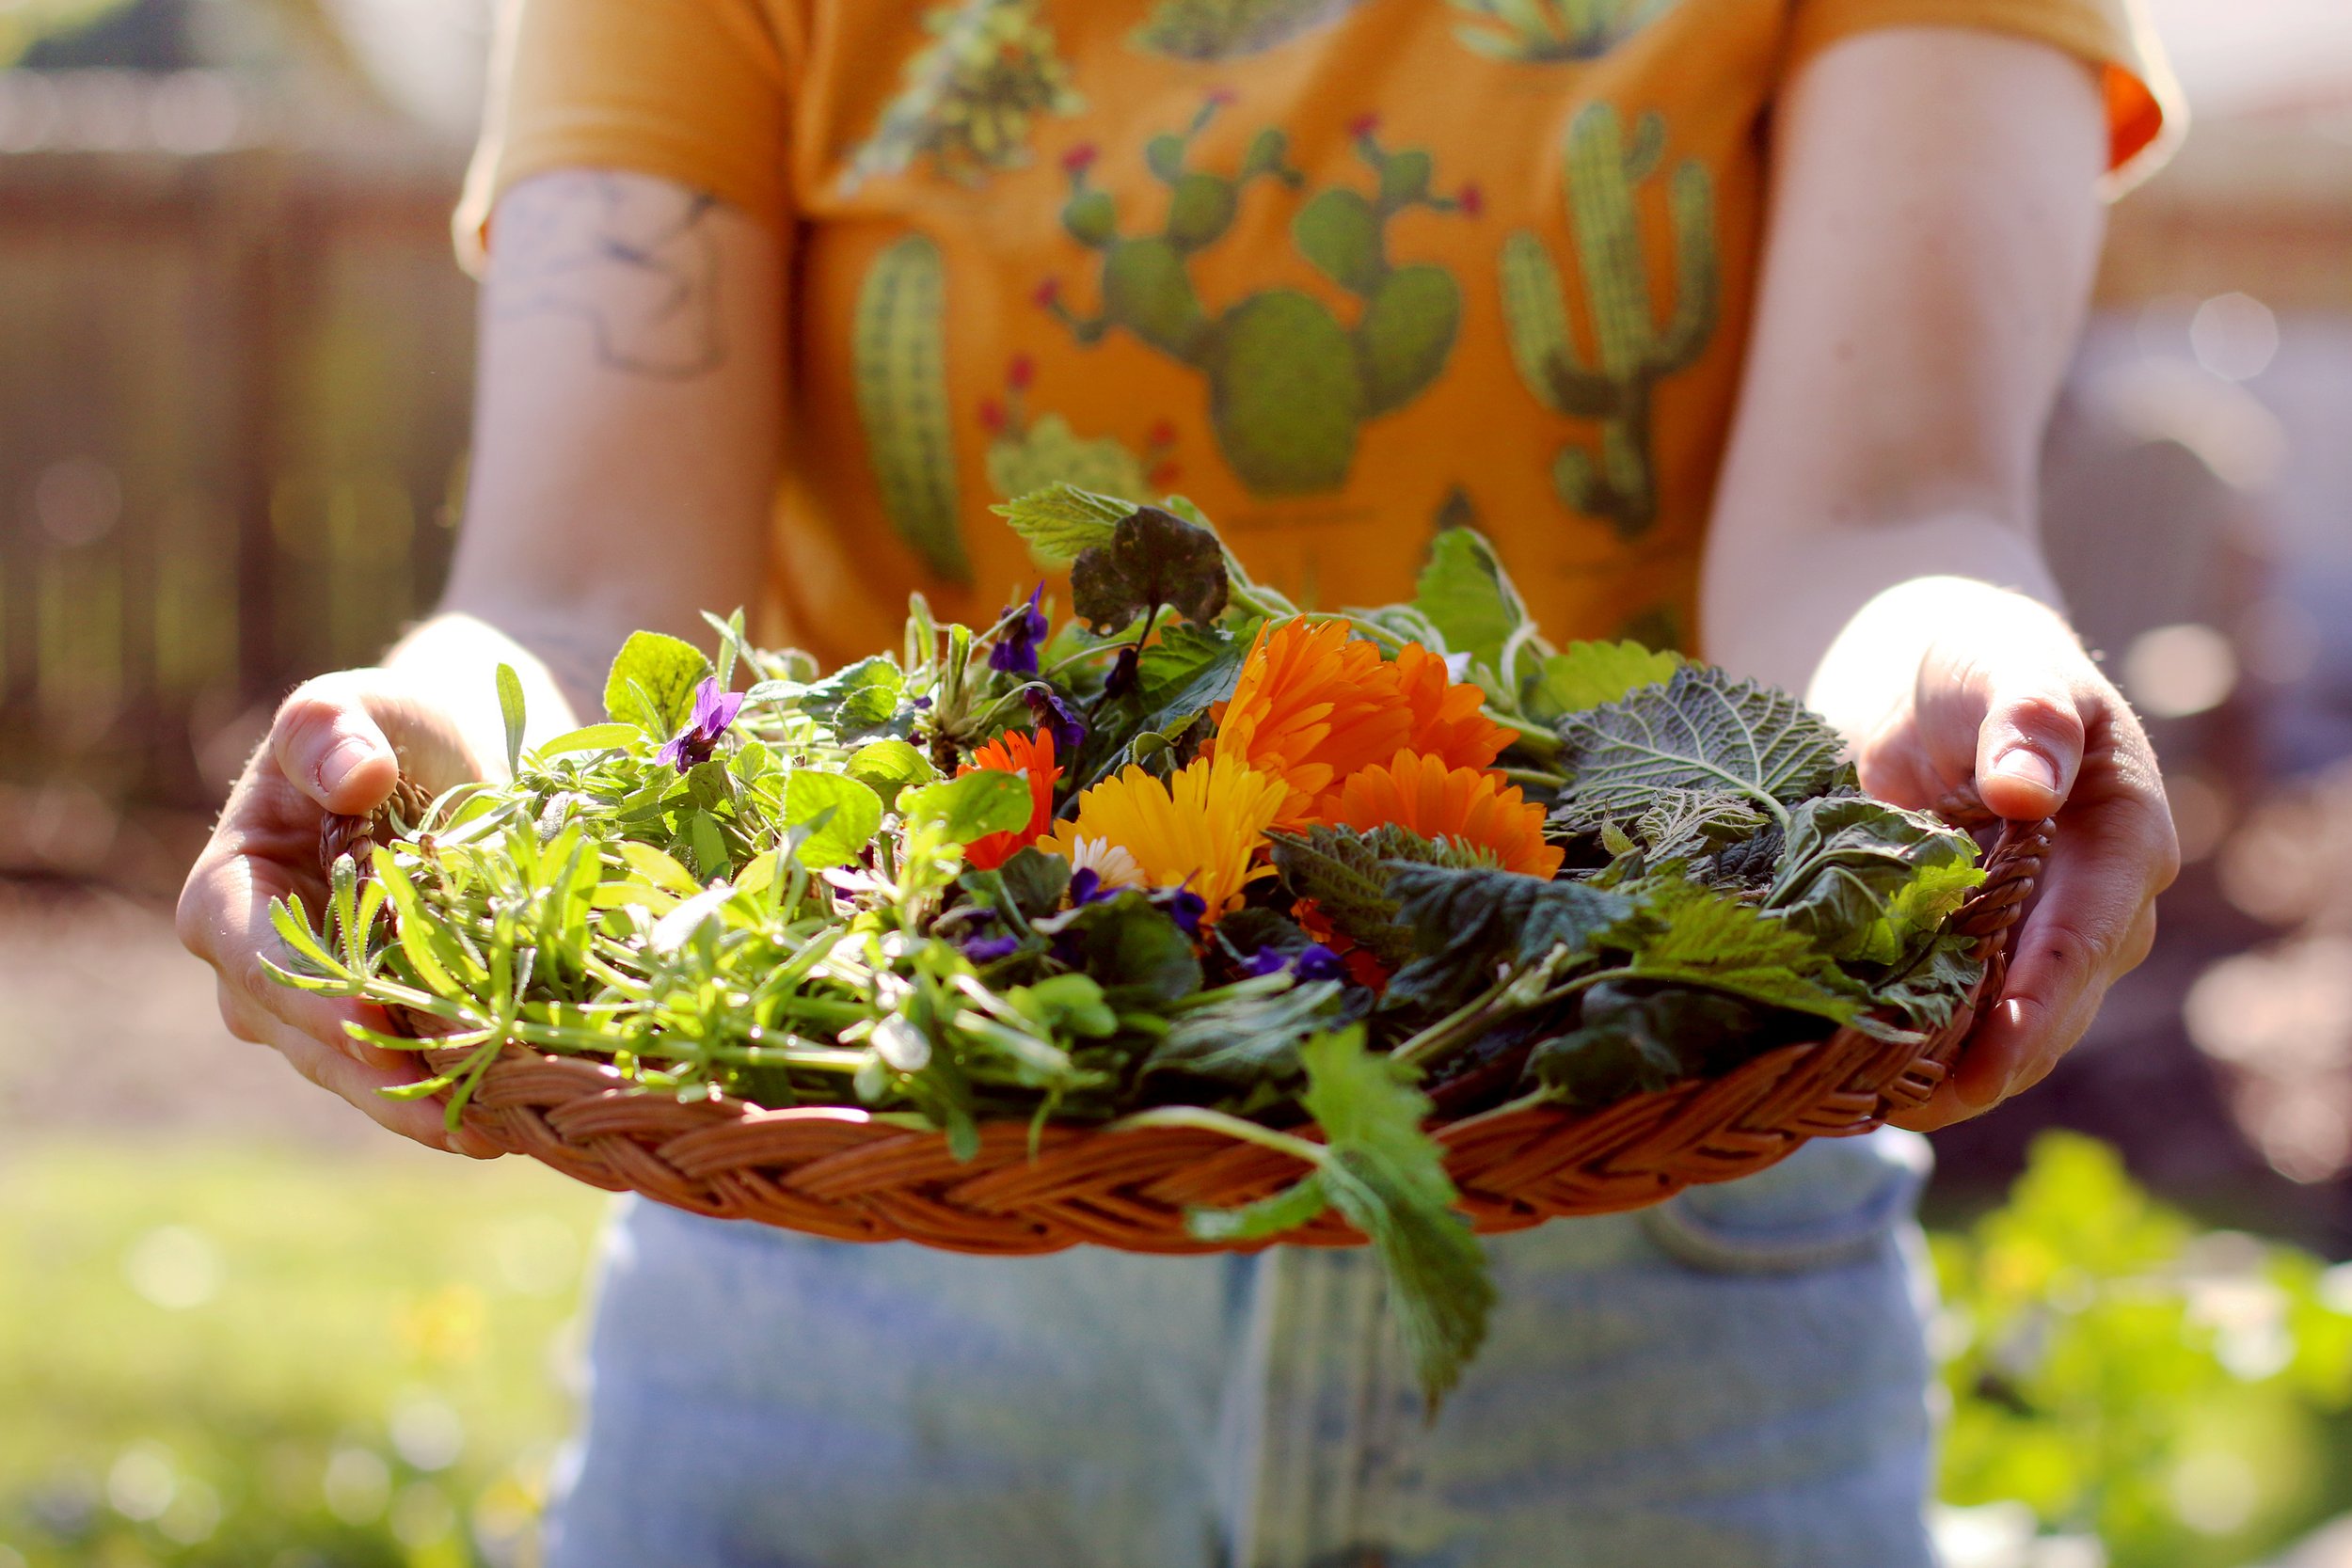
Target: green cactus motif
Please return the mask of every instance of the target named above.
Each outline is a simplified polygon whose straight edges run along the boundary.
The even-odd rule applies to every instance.
[[[1040,114],[1074,115],[1086,106],[1074,88],[1040,0],[950,0],[925,12],[921,23],[933,40],[907,60],[900,91],[885,107],[874,131],[856,150],[839,181],[845,194],[873,176],[899,173],[926,155],[939,173],[962,184],[977,184],[991,173],[1027,163],[1030,124]]]
[[[1679,0],[1450,0],[1456,8],[1481,18],[1483,23],[1455,28],[1455,37],[1466,48],[1489,56],[1525,63],[1558,63],[1597,58],[1673,8]]]
[[[1145,53],[1195,61],[1225,60],[1264,52],[1342,18],[1364,0],[1160,0],[1146,22],[1130,36],[1130,43]]]
[[[1569,322],[1561,276],[1542,240],[1525,230],[1509,235],[1501,253],[1501,287],[1513,356],[1522,380],[1544,404],[1562,416],[1599,422],[1597,452],[1571,443],[1554,461],[1554,488],[1573,511],[1607,520],[1624,539],[1639,537],[1656,522],[1658,502],[1651,437],[1652,397],[1659,380],[1692,366],[1706,349],[1717,325],[1721,285],[1711,181],[1706,166],[1692,158],[1677,165],[1667,182],[1666,202],[1675,240],[1676,297],[1667,322],[1660,326],[1640,236],[1637,190],[1662,163],[1667,128],[1655,112],[1641,116],[1629,141],[1616,109],[1597,103],[1578,113],[1567,133],[1564,182],[1596,350],[1590,360],[1580,354]]]
[[[973,573],[959,528],[959,488],[946,376],[945,274],[939,249],[929,237],[914,233],[894,243],[876,258],[861,286],[853,325],[853,366],[857,407],[886,514],[898,533],[941,579],[969,584]]]
[[[987,399],[980,407],[981,423],[992,433],[985,466],[991,487],[1006,500],[1060,483],[1142,504],[1162,494],[1176,473],[1167,456],[1175,440],[1174,428],[1163,420],[1148,436],[1141,456],[1114,436],[1081,437],[1059,412],[1030,413],[1026,404],[1035,368],[1024,355],[1010,362],[1003,399]]]
[[[1624,621],[1616,635],[1619,640],[1635,641],[1655,651],[1670,650],[1688,654],[1692,650],[1685,636],[1683,616],[1674,606],[1660,603],[1639,612]]]
[[[1429,263],[1396,264],[1388,256],[1387,225],[1415,206],[1448,213],[1476,206],[1476,193],[1432,194],[1433,160],[1425,150],[1383,149],[1370,119],[1354,126],[1354,148],[1375,180],[1371,194],[1340,185],[1321,189],[1302,205],[1291,225],[1294,245],[1317,270],[1361,303],[1353,325],[1343,325],[1325,302],[1296,289],[1276,287],[1251,293],[1214,314],[1201,303],[1189,275],[1189,260],[1231,230],[1245,189],[1262,179],[1300,189],[1306,178],[1287,162],[1287,139],[1278,128],[1260,130],[1231,177],[1188,167],[1190,144],[1227,100],[1214,96],[1184,132],[1154,135],[1144,150],[1144,163],[1170,193],[1159,233],[1121,233],[1114,198],[1089,182],[1093,150],[1081,148],[1065,161],[1071,188],[1061,214],[1066,231],[1103,257],[1098,314],[1074,314],[1050,279],[1039,298],[1084,344],[1097,343],[1114,326],[1205,376],[1212,429],[1227,463],[1251,492],[1271,497],[1328,492],[1345,483],[1362,423],[1406,405],[1436,380],[1449,356],[1460,323],[1460,288],[1445,269]]]

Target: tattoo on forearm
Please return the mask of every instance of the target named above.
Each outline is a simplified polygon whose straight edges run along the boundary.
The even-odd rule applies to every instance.
[[[719,324],[716,243],[705,221],[714,198],[648,177],[581,172],[548,175],[518,185],[501,200],[496,214],[488,280],[489,309],[497,318],[571,317],[589,325],[599,363],[625,372],[683,380],[707,373],[723,364],[725,353]]]

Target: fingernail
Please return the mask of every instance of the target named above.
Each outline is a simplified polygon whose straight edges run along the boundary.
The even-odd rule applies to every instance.
[[[317,778],[322,790],[330,793],[334,792],[371,753],[372,748],[364,741],[356,737],[346,737],[337,742],[322,758],[317,767]]]
[[[2015,746],[2000,753],[1994,760],[1994,770],[1996,774],[2055,792],[2058,784],[2058,770],[2051,761],[2030,747]]]

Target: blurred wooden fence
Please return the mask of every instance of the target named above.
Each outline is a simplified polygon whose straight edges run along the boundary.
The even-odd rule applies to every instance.
[[[452,262],[447,225],[457,172],[448,153],[386,142],[324,150],[225,135],[215,150],[170,150],[124,133],[110,150],[50,143],[0,153],[0,789],[72,786],[104,798],[198,804],[210,793],[196,753],[301,673],[368,660],[437,593],[459,490],[469,394],[472,287]],[[0,149],[8,146],[5,95],[0,95]]]

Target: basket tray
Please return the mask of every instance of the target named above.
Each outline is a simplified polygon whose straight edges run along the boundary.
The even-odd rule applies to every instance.
[[[1307,1173],[1296,1157],[1199,1129],[1046,1127],[1034,1146],[1026,1120],[983,1124],[977,1157],[959,1163],[940,1132],[912,1131],[848,1107],[762,1108],[722,1096],[689,1103],[634,1089],[611,1067],[508,1044],[487,1068],[463,1113],[464,1125],[504,1151],[529,1156],[582,1181],[713,1217],[751,1220],[846,1242],[910,1241],[960,1253],[1043,1254],[1084,1243],[1163,1255],[1257,1249],[1270,1244],[1353,1245],[1365,1238],[1333,1212],[1268,1241],[1204,1243],[1185,1227],[1188,1208],[1236,1206],[1278,1192]],[[2010,933],[2042,868],[2053,825],[2006,824],[1986,863],[1988,874],[1950,927],[1977,937],[1985,975],[1947,1026],[1927,1037],[1887,1042],[1851,1028],[1760,1054],[1718,1079],[1690,1080],[1594,1111],[1507,1109],[1432,1123],[1465,1214],[1481,1234],[1523,1229],[1555,1217],[1631,1210],[1661,1201],[1690,1185],[1736,1180],[1778,1163],[1810,1138],[1864,1134],[1931,1097],[1963,1047],[1980,1002],[2000,996]],[[369,824],[335,818],[322,848],[366,850]],[[437,1070],[466,1060],[468,1051],[427,1051]]]

